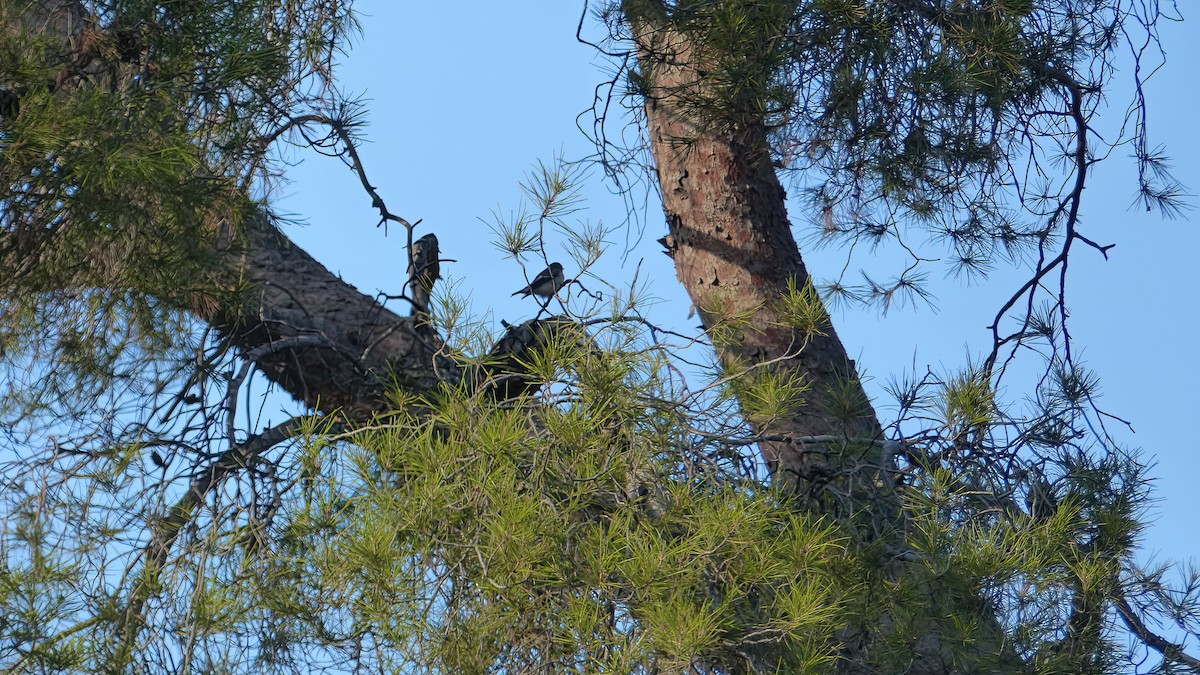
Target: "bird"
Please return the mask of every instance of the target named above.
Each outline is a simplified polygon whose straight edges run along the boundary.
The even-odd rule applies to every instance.
[[[564,277],[562,264],[555,262],[537,275],[529,285],[513,293],[512,296],[521,295],[525,297],[534,295],[545,298],[551,297],[566,285],[567,281]]]
[[[664,247],[663,253],[674,260],[674,258],[676,247],[674,237],[669,234],[658,239],[657,242]]]
[[[430,297],[434,284],[440,277],[439,244],[436,236],[430,233],[413,242],[408,270],[410,288],[413,299],[413,307],[414,313],[428,313]]]
[[[0,87],[0,120],[8,119],[12,119],[18,116],[20,112],[20,92],[14,90],[6,87]]]

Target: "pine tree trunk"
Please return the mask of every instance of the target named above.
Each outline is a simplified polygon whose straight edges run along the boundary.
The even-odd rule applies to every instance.
[[[677,275],[697,309],[725,368],[741,371],[759,364],[777,374],[801,377],[810,385],[792,415],[760,421],[748,416],[756,432],[769,440],[759,443],[760,452],[784,490],[794,490],[801,508],[848,523],[859,542],[880,545],[890,559],[881,566],[888,584],[908,577],[910,561],[919,561],[904,538],[904,507],[894,489],[893,463],[880,425],[845,348],[830,322],[817,336],[789,327],[779,299],[810,281],[786,213],[785,193],[772,166],[766,128],[760,119],[723,124],[696,102],[704,100],[707,65],[697,58],[688,37],[673,30],[664,8],[654,1],[625,3],[637,46],[649,136],[669,230],[668,247],[674,259]],[[915,581],[929,597],[930,620],[924,633],[897,636],[898,623],[885,612],[874,625],[847,626],[838,634],[842,647],[838,673],[874,673],[891,658],[875,653],[887,642],[906,641],[909,654],[903,672],[931,675],[961,672],[1018,672],[1021,660],[1004,648],[1004,632],[987,604]],[[948,644],[935,626],[939,616],[975,616],[979,622],[979,641],[966,649]],[[748,317],[732,339],[723,339],[720,324],[731,316]],[[770,656],[765,654],[754,666],[771,671]]]
[[[733,340],[714,335],[714,345],[723,364],[731,369],[766,368],[777,375],[802,378],[808,385],[803,402],[788,416],[762,421],[751,419],[760,435],[779,440],[760,443],[763,457],[778,478],[803,490],[819,487],[831,471],[846,469],[847,453],[856,453],[877,472],[887,467],[880,457],[882,430],[844,346],[830,322],[818,334],[808,334],[789,325],[780,304],[790,287],[803,288],[810,279],[793,236],[785,205],[785,194],[772,165],[765,128],[760,121],[739,125],[714,123],[692,104],[697,90],[705,85],[701,66],[694,62],[688,39],[656,21],[635,19],[648,130],[670,233],[669,243],[678,275],[709,332],[732,316],[745,317]]]

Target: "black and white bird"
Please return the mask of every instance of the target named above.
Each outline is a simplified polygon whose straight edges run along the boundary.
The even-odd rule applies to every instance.
[[[513,296],[519,295],[526,297],[533,295],[545,298],[551,297],[567,284],[564,276],[562,264],[554,261],[548,268],[537,275],[529,285],[513,293]]]

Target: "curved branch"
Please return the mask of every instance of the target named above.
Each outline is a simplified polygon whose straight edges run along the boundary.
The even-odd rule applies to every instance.
[[[1187,654],[1181,645],[1171,642],[1150,630],[1132,608],[1124,597],[1119,597],[1113,602],[1123,621],[1132,633],[1146,644],[1162,655],[1165,660],[1185,664],[1196,672],[1200,672],[1200,659]]]
[[[348,157],[345,161],[355,173],[363,187],[372,200],[372,207],[380,212],[380,225],[386,226],[386,222],[396,222],[411,232],[414,225],[403,218],[390,212],[381,196],[370,182],[353,137],[350,133],[346,121],[326,115],[314,113],[292,117],[285,123],[262,139],[261,145],[264,149],[269,146],[284,134],[293,129],[303,129],[305,125],[314,123],[328,126],[345,147],[344,155]],[[313,142],[313,146],[320,146],[320,142]]]
[[[259,360],[268,355],[282,350],[306,346],[324,345],[326,341],[322,336],[304,336],[284,339],[255,348],[242,356],[244,360],[237,374],[231,379],[226,396],[226,434],[230,447],[236,447],[236,442],[234,422],[240,388],[248,376],[251,368]]]

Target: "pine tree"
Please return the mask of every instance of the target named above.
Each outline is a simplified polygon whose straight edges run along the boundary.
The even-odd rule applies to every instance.
[[[576,672],[1104,673],[1122,670],[1122,632],[1162,655],[1164,673],[1198,669],[1200,662],[1151,628],[1163,616],[1184,634],[1199,637],[1197,584],[1168,590],[1162,570],[1137,570],[1131,558],[1148,487],[1136,455],[1089,429],[1097,380],[1072,357],[1063,287],[1040,305],[1074,245],[1105,250],[1078,230],[1078,209],[1098,145],[1087,125],[1109,83],[1115,41],[1124,31],[1154,37],[1161,8],[1127,0],[812,0],[625,0],[597,10],[620,83],[637,102],[645,144],[623,150],[597,137],[604,167],[619,181],[634,152],[652,156],[669,230],[663,241],[704,325],[699,337],[663,331],[636,301],[607,307],[583,284],[562,309],[494,334],[464,325],[462,305],[437,289],[439,245],[384,203],[359,155],[362,107],[338,94],[333,62],[357,26],[348,5],[270,0],[38,0],[0,5],[0,280],[5,527],[0,543],[0,666],[11,672],[239,671]],[[814,285],[791,232],[782,182],[802,171],[830,239],[937,233],[962,269],[977,270],[1021,250],[1042,254],[1029,282],[997,314],[993,353],[959,373],[896,382],[900,419],[878,418],[823,304],[851,291]],[[388,227],[408,238],[407,317],[341,281],[286,237],[265,196],[282,169],[270,151],[284,139],[343,159]],[[497,224],[502,247],[518,259],[535,259],[545,227],[564,225],[577,208],[577,172],[541,165],[525,183],[528,217]],[[1033,410],[1018,411],[997,396],[1009,356],[1032,344],[1050,355]],[[247,427],[239,412],[254,372],[297,400],[304,413],[268,428]],[[1173,214],[1182,194],[1138,128],[1134,137],[1144,202]],[[917,273],[859,292],[882,306],[923,291]],[[584,268],[602,252],[604,231],[572,225]],[[678,347],[699,340],[715,355],[711,368],[680,366]],[[1057,192],[1027,183],[1037,174],[1066,176]],[[1012,179],[1020,160],[1037,170]]]

